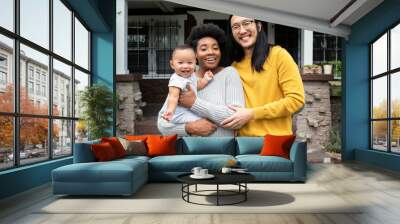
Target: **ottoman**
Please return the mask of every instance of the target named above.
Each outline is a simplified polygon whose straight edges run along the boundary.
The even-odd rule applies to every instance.
[[[123,158],[125,159],[103,162],[76,163],[57,168],[52,171],[53,187],[53,193],[56,194],[81,195],[131,195],[137,191],[141,186],[147,182],[148,178],[148,168],[147,159],[137,158]]]

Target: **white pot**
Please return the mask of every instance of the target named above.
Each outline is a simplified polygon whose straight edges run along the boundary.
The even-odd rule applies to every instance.
[[[323,65],[324,74],[331,75],[332,73],[333,65],[329,64],[325,64],[327,65]]]

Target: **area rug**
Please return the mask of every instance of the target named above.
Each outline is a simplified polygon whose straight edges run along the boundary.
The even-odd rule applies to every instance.
[[[248,184],[249,189],[247,201],[236,205],[216,206],[208,206],[192,204],[183,201],[181,197],[181,185],[176,183],[152,183],[144,185],[135,195],[129,197],[76,197],[68,196],[56,197],[55,200],[45,205],[34,213],[54,213],[58,214],[62,213],[75,214],[97,214],[154,213],[360,213],[360,209],[355,205],[345,201],[333,193],[316,184],[288,184],[276,183],[268,184],[263,183]],[[215,196],[202,197],[193,195],[190,199],[198,203],[212,204],[216,202]],[[198,190],[209,190],[216,189],[214,185],[201,185]],[[231,197],[224,197],[222,203],[228,203],[239,198]],[[232,187],[225,187],[226,190]]]

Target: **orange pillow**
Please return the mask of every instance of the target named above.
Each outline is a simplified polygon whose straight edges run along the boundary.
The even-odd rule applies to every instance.
[[[296,136],[294,135],[280,136],[276,136],[267,134],[264,138],[264,142],[263,147],[260,153],[260,155],[265,156],[278,156],[283,157],[289,159],[290,157],[290,149],[294,141]]]
[[[117,158],[125,157],[126,155],[126,151],[121,143],[118,139],[119,138],[113,137],[103,137],[101,140],[101,142],[109,142],[112,147],[114,151]]]
[[[151,135],[149,136],[148,136],[146,141],[148,149],[148,156],[155,157],[153,156],[170,155],[175,155],[176,153],[176,145],[177,135],[169,136]]]
[[[136,135],[138,136],[132,135],[126,135],[123,137],[127,140],[131,141],[135,141],[140,140],[145,142],[148,137],[147,135]]]
[[[116,157],[115,152],[110,143],[106,142],[104,142],[97,144],[93,144],[91,145],[91,149],[97,161],[107,161],[112,160],[117,158],[117,155]]]

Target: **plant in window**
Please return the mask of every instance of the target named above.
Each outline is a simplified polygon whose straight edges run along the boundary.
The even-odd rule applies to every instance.
[[[109,119],[112,117],[113,99],[113,93],[104,85],[98,84],[94,84],[96,85],[86,87],[80,94],[80,107],[83,109],[81,118],[87,126],[88,133],[89,135],[89,139],[95,139],[106,136],[109,136],[109,132],[107,131],[111,126],[113,122]]]

